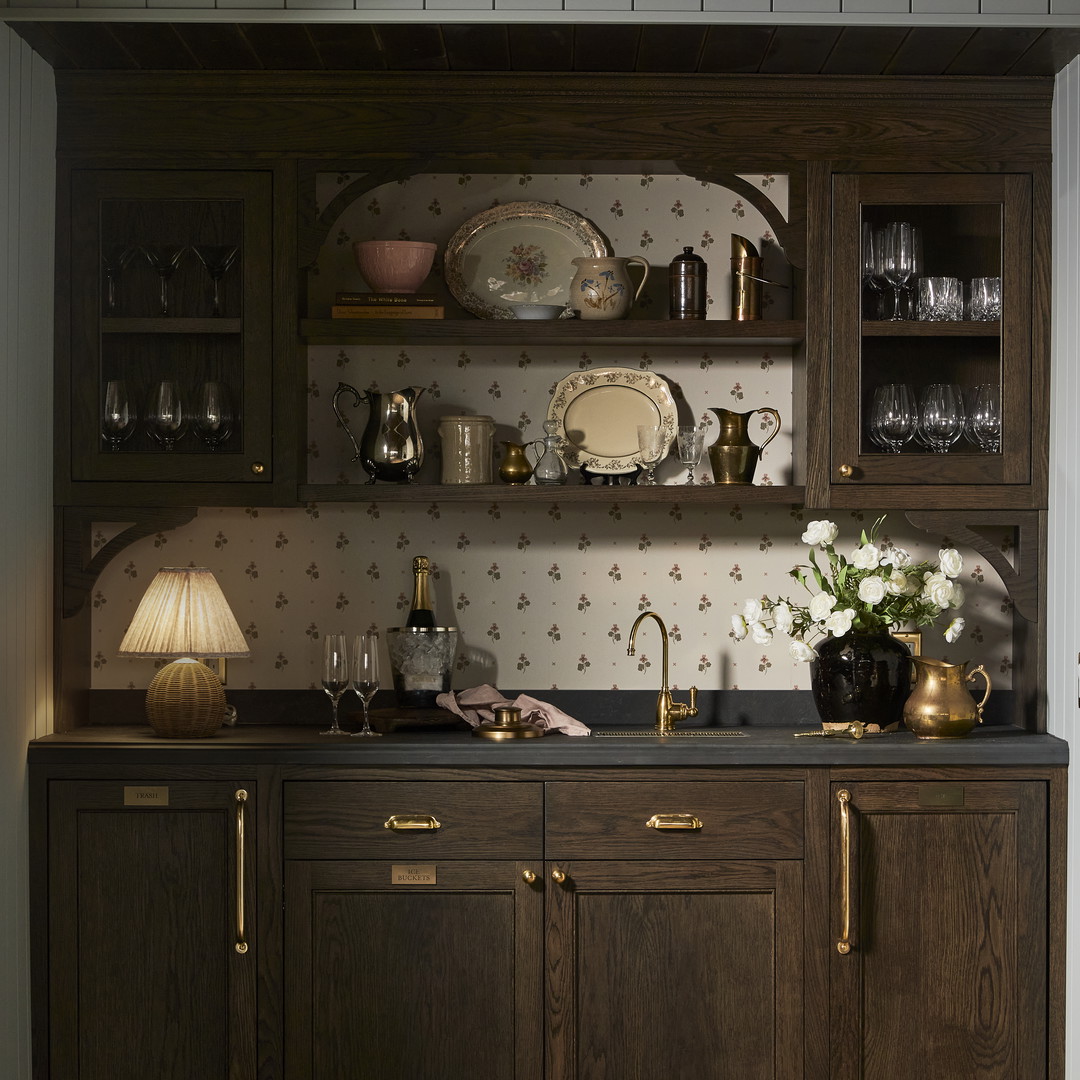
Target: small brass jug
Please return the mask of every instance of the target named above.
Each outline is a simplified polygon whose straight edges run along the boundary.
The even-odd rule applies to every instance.
[[[508,441],[503,441],[504,453],[498,472],[501,480],[508,484],[517,485],[526,484],[532,475],[533,468],[526,455],[524,445]]]
[[[715,484],[752,484],[757,463],[763,450],[779,431],[781,426],[779,413],[775,409],[764,407],[741,413],[721,408],[709,409],[717,416],[721,429],[716,440],[709,448],[709,457]],[[749,418],[757,413],[766,413],[774,418],[775,426],[763,443],[756,445],[751,441],[748,430]]]
[[[983,709],[992,689],[990,677],[983,666],[979,664],[968,673],[966,663],[951,664],[933,658],[913,656],[913,688],[904,706],[903,717],[906,726],[920,739],[960,738],[969,734],[976,724],[983,722]],[[977,704],[967,686],[980,673],[987,684],[982,698]]]

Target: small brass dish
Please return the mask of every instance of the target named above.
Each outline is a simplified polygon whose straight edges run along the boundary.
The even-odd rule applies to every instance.
[[[545,733],[539,725],[522,721],[520,708],[513,706],[497,706],[494,710],[494,719],[474,727],[471,733],[475,736],[495,740],[503,740],[542,737]]]

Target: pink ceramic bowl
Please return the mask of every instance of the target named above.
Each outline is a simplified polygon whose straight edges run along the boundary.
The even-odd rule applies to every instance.
[[[357,267],[370,291],[381,293],[415,293],[429,274],[437,248],[435,243],[395,240],[354,241],[353,250]]]

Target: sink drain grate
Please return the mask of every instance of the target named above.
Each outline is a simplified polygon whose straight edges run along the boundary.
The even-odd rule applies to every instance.
[[[745,737],[745,732],[733,729],[692,729],[669,732],[659,732],[654,729],[616,729],[594,730],[592,734],[599,737],[673,737],[677,738],[700,737]]]

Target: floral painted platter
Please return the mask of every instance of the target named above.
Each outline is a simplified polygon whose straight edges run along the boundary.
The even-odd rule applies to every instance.
[[[640,425],[659,425],[664,433],[666,454],[676,436],[677,408],[668,383],[652,372],[622,368],[599,368],[572,372],[557,383],[549,404],[548,418],[558,422],[559,451],[568,464],[599,474],[618,474],[632,472],[641,462],[636,429]]]
[[[577,257],[603,257],[609,255],[606,240],[588,219],[557,204],[537,202],[512,202],[479,213],[461,225],[448,242],[444,263],[446,282],[452,294],[467,311],[482,318],[512,319],[511,305],[525,303],[564,304],[569,298],[569,288],[576,269],[571,261]]]

